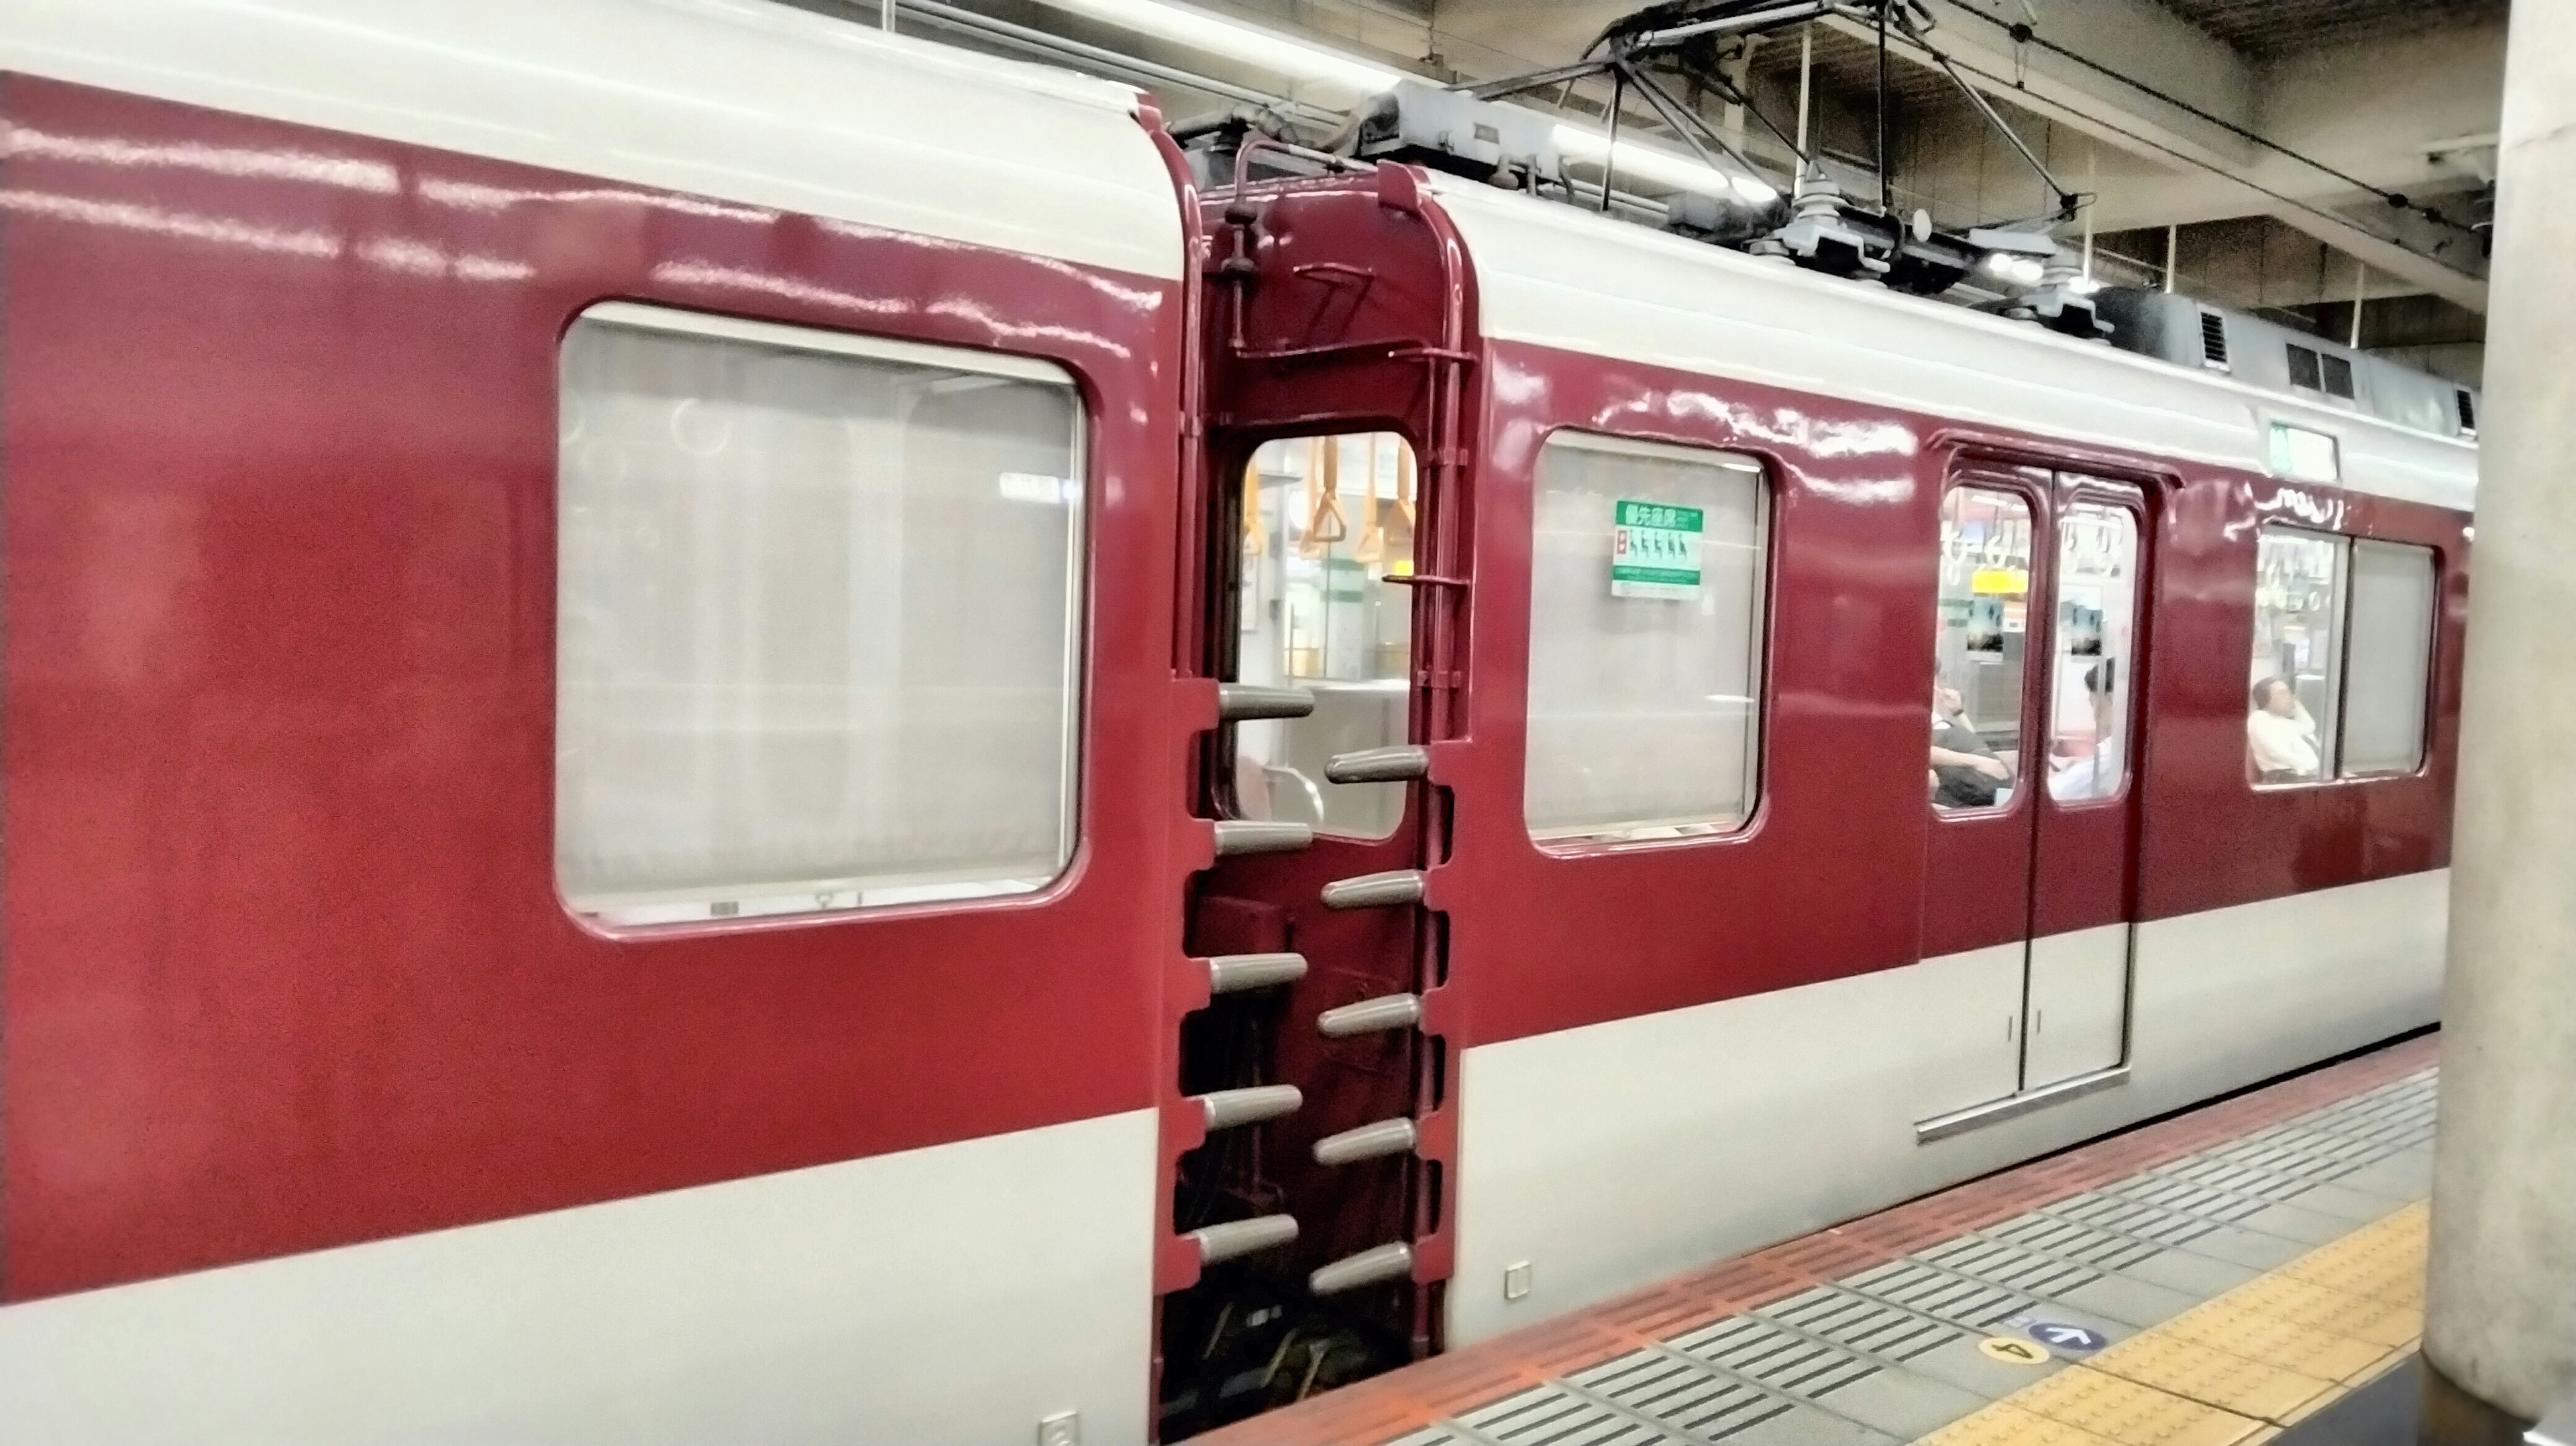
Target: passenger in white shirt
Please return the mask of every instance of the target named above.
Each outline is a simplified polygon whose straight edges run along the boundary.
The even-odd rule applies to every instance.
[[[2092,715],[2093,741],[2090,753],[2085,757],[2053,760],[2048,780],[2050,798],[2062,803],[2108,798],[2119,790],[2125,767],[2123,741],[2116,712],[2111,660],[2088,667],[2083,679]]]
[[[2251,695],[2252,707],[2247,724],[2249,763],[2259,783],[2281,783],[2317,780],[2321,770],[2318,729],[2314,719],[2300,703],[2287,679],[2275,676],[2254,684]]]

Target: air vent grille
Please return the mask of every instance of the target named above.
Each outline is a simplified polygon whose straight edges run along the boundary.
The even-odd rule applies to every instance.
[[[2205,366],[2219,370],[2230,369],[2228,347],[2223,315],[2215,311],[2203,310],[2199,313],[2202,355]]]
[[[2457,416],[2461,434],[2465,436],[2475,436],[2477,432],[2475,401],[2471,392],[2464,388],[2455,390]]]

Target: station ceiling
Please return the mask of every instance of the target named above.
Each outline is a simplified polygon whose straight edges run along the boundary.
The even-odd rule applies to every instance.
[[[2504,18],[2510,0],[2157,0],[2166,9],[2250,57],[2261,58],[2379,38],[2401,36]]]

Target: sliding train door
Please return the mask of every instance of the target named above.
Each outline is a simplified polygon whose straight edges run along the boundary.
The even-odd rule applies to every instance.
[[[2029,670],[2043,736],[2026,772],[2034,827],[2021,1078],[2023,1090],[2053,1087],[2115,1068],[2125,1056],[2133,924],[2131,907],[2136,856],[2134,772],[2146,529],[2144,498],[2136,488],[2060,473],[2055,477],[2044,665]]]
[[[1988,1084],[1998,1100],[2109,1077],[2125,1058],[2135,866],[2135,768],[2148,503],[2137,487],[2035,468],[1993,466],[1958,475],[1943,497],[1928,793],[1933,814],[1923,952],[1928,957],[1980,957],[2018,977],[2018,1003],[1999,1021],[1998,1060]]]

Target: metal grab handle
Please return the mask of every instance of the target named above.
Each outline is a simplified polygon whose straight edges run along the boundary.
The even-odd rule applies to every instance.
[[[1218,709],[1220,721],[1228,723],[1269,719],[1289,719],[1310,716],[1315,706],[1314,693],[1302,687],[1261,685],[1237,683],[1220,683],[1218,689]]]
[[[1372,1248],[1317,1269],[1309,1277],[1309,1291],[1319,1297],[1411,1275],[1414,1254],[1409,1243],[1395,1242]]]
[[[1335,1166],[1413,1151],[1419,1143],[1419,1128],[1412,1118],[1397,1118],[1361,1126],[1320,1139],[1313,1145],[1312,1156],[1317,1164]]]
[[[1297,1086],[1282,1084],[1219,1090],[1194,1097],[1203,1108],[1207,1128],[1212,1131],[1274,1119],[1293,1112],[1302,1106],[1302,1092]]]
[[[1187,1237],[1196,1245],[1202,1267],[1295,1241],[1299,1233],[1298,1223],[1292,1216],[1271,1215],[1213,1225],[1189,1232]]]
[[[1321,902],[1328,908],[1338,910],[1418,904],[1425,894],[1425,878],[1420,870],[1397,870],[1333,881],[1321,890]]]
[[[1251,990],[1294,981],[1307,974],[1308,963],[1302,954],[1281,952],[1215,956],[1208,959],[1211,995],[1218,995]]]
[[[1428,749],[1418,745],[1399,745],[1338,754],[1330,760],[1324,772],[1328,781],[1337,784],[1408,781],[1425,777],[1429,761]]]
[[[1341,1038],[1396,1029],[1410,1028],[1419,1023],[1421,1012],[1420,999],[1412,994],[1399,994],[1368,999],[1325,1011],[1318,1017],[1317,1026],[1320,1033],[1329,1038]]]
[[[1289,852],[1307,848],[1313,841],[1313,829],[1308,825],[1281,821],[1223,820],[1214,824],[1216,855],[1223,857]]]

